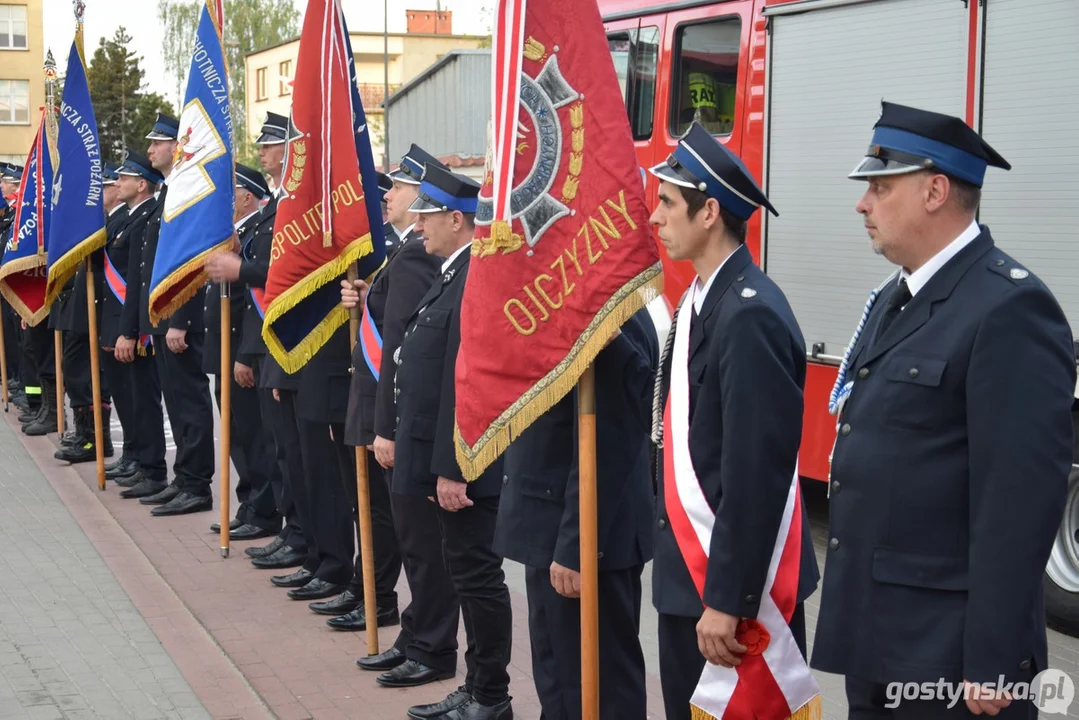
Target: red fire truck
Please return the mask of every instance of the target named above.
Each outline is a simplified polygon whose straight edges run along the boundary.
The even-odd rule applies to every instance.
[[[841,359],[869,293],[894,269],[872,252],[854,207],[865,187],[845,177],[865,151],[882,99],[964,117],[1014,166],[1010,172],[988,171],[979,220],[992,228],[997,243],[1040,276],[1056,294],[1079,338],[1079,33],[1079,3],[1075,0],[599,0],[642,169],[663,161],[692,121],[698,120],[746,162],[781,215],[777,218],[758,212],[750,224],[748,244],[756,261],[787,293],[806,339],[809,364],[800,470],[805,477],[827,482],[836,426],[827,402]],[[1079,635],[1079,471],[1074,466],[1064,519],[1046,574],[1047,606],[1055,627]],[[665,258],[667,317],[693,276],[692,268]],[[655,204],[658,182],[645,173],[648,200]]]

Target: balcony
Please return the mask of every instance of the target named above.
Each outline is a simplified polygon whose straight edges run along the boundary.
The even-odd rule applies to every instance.
[[[359,83],[358,87],[365,112],[381,112],[380,104],[385,100],[385,86],[381,83]],[[389,91],[391,95],[400,88],[400,84],[389,84]]]

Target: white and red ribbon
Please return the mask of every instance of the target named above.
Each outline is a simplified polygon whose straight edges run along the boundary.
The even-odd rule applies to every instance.
[[[500,0],[496,12],[496,27],[493,36],[493,124],[494,156],[492,196],[495,220],[511,221],[511,199],[515,166],[521,82],[520,78],[523,64],[524,34],[527,0]]]

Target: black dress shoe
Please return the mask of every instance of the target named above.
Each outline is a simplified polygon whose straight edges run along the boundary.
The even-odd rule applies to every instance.
[[[148,497],[141,498],[139,503],[147,505],[162,505],[166,504],[178,496],[181,492],[180,488],[174,483],[169,485],[159,492]]]
[[[120,497],[125,499],[136,498],[145,498],[154,496],[166,489],[167,485],[164,481],[154,481],[144,478],[135,485],[120,492]]]
[[[281,548],[285,543],[284,539],[279,535],[267,545],[259,547],[249,547],[244,550],[245,554],[251,558],[256,558],[265,557],[272,554]]]
[[[271,581],[276,587],[291,588],[299,588],[304,586],[314,577],[312,572],[306,569],[303,568],[293,573],[281,576],[275,576],[271,577]]]
[[[147,478],[141,471],[137,470],[135,473],[129,476],[124,476],[113,479],[112,482],[120,487],[129,488],[134,487]],[[164,485],[167,484],[163,479],[160,483]]]
[[[311,579],[307,584],[301,587],[291,590],[287,593],[290,598],[294,600],[316,600],[331,597],[341,593],[345,590],[346,586],[342,584],[329,583],[316,577]]]
[[[311,603],[308,607],[317,614],[338,616],[350,613],[360,607],[362,603],[362,599],[353,594],[351,590],[347,590],[339,596],[330,600]]]
[[[392,647],[388,650],[374,656],[361,657],[355,662],[361,669],[369,671],[385,671],[390,670],[406,662],[406,655],[396,647]]]
[[[262,569],[282,569],[302,566],[306,560],[307,554],[302,553],[287,545],[282,545],[277,551],[267,556],[254,558],[251,562],[256,567]]]
[[[471,699],[471,693],[464,685],[451,692],[445,699],[436,703],[413,706],[407,710],[408,716],[417,720],[426,720],[430,718],[436,718],[454,709],[463,705]]]
[[[333,629],[346,631],[361,631],[366,630],[367,626],[365,612],[365,608],[361,606],[345,615],[327,620],[327,624]],[[379,628],[399,625],[401,620],[397,608],[380,608],[378,612],[377,620]]]
[[[279,530],[274,530],[262,528],[252,524],[244,524],[234,529],[230,529],[229,538],[232,540],[243,541],[275,536]]]
[[[118,468],[128,463],[134,462],[133,460],[129,460],[125,454],[123,454],[116,460],[105,464],[104,468],[106,472],[114,471]]]
[[[470,698],[463,704],[441,716],[437,716],[437,720],[512,720],[513,714],[510,698],[492,706],[487,706],[480,703],[474,698]]]
[[[138,471],[138,466],[137,461],[121,458],[121,460],[111,466],[106,466],[106,479],[115,479],[121,477],[130,476]]]
[[[182,490],[171,500],[164,504],[154,508],[150,513],[154,516],[172,516],[212,510],[214,505],[212,495],[196,495]]]
[[[245,524],[240,518],[233,518],[229,524],[230,531],[234,530]],[[219,522],[215,522],[210,525],[210,531],[215,534],[219,534],[221,530],[221,526]],[[231,531],[230,533],[230,539],[231,537]]]
[[[455,672],[446,672],[435,669],[413,660],[407,660],[404,663],[377,677],[375,682],[384,687],[399,688],[420,686],[429,683],[448,679],[454,676]]]

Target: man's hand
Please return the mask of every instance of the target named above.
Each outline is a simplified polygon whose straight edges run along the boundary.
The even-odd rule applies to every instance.
[[[276,402],[280,402],[280,394],[278,389],[277,388],[273,388],[272,390],[272,394],[273,398]]]
[[[118,362],[125,363],[130,363],[134,362],[136,341],[133,339],[129,339],[123,336],[117,338],[115,345],[115,357]]]
[[[561,565],[556,562],[552,562],[550,569],[550,578],[552,586],[557,593],[567,598],[575,599],[580,598],[581,588],[581,576],[579,572],[572,570]]]
[[[341,281],[341,303],[343,307],[350,310],[360,306],[365,302],[366,297],[369,287],[367,283],[358,279],[351,282],[347,279]]]
[[[395,442],[376,435],[373,445],[373,450],[376,460],[383,468],[388,469],[394,467]]]
[[[991,690],[982,687],[978,684],[964,680],[965,701],[969,711],[975,715],[983,715],[996,716],[1003,708],[1007,708],[1011,703],[1011,697],[1007,692],[1002,692],[999,688]]]
[[[234,378],[238,385],[243,388],[254,388],[255,382],[253,371],[251,367],[235,361],[234,366]]]
[[[747,648],[739,643],[735,637],[739,622],[739,618],[707,607],[697,625],[698,646],[701,653],[709,663],[729,668],[740,665],[741,661],[738,655],[746,652]]]
[[[239,280],[239,273],[241,265],[241,259],[237,254],[226,252],[217,252],[208,257],[205,265],[207,273],[212,281],[218,283],[228,281],[230,282]]]
[[[467,496],[467,484],[442,477],[438,477],[436,489],[439,505],[448,512],[456,512],[474,504]]]
[[[166,344],[169,350],[176,354],[182,354],[188,347],[186,340],[186,330],[173,328],[167,331],[166,336]]]

